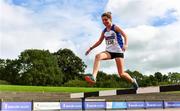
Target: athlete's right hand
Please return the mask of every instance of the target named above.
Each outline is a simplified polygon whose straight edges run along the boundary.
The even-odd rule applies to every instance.
[[[85,55],[88,55],[90,53],[91,49],[90,47],[86,52]]]
[[[127,49],[128,47],[129,46],[124,44],[122,50],[125,52]]]

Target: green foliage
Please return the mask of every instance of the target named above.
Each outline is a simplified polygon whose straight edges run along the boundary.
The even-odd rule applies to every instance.
[[[145,78],[145,76],[143,76],[143,74],[138,71],[133,71],[127,70],[126,72],[133,78],[135,78],[137,80],[140,87],[147,85],[143,83],[142,83]]]
[[[19,61],[17,59],[13,60],[7,59],[8,60],[3,60],[3,63],[1,60],[0,67],[1,65],[0,70],[0,78],[1,80],[5,80],[11,83],[15,83],[13,82],[17,81],[17,77],[16,76],[19,71],[18,66],[19,68]]]
[[[148,77],[150,76],[144,76],[144,77],[140,82],[140,84],[138,80],[138,82],[140,86],[145,87],[151,85],[151,81],[152,82],[150,78]]]
[[[1,79],[0,84],[13,84],[28,85],[55,86],[84,87],[88,87],[87,83],[83,80],[85,75],[84,73],[86,66],[82,59],[75,55],[71,50],[67,49],[61,49],[54,53],[53,54],[46,50],[29,49],[22,52],[21,53],[18,59],[11,60],[9,59],[0,59],[0,81]],[[140,87],[151,86],[163,85],[172,84],[179,84],[180,82],[180,73],[176,72],[171,72],[167,74],[163,74],[160,72],[155,72],[154,74],[148,75],[144,75],[138,71],[133,71],[127,70],[126,72],[130,74],[131,77],[135,78],[138,82]],[[98,73],[96,86],[95,84],[94,87],[115,88],[127,88],[131,87],[132,84],[128,83],[125,79],[120,78],[118,74],[107,74],[101,71],[98,72]]]
[[[175,72],[173,73],[169,72],[171,73],[168,73],[169,82],[172,84],[180,83],[180,73]]]
[[[19,73],[18,73],[20,78],[19,83],[27,85],[61,85],[62,81],[63,75],[61,71],[58,66],[57,61],[57,60],[49,51],[39,50],[25,50],[24,53],[23,51],[19,57],[19,61],[21,62],[20,69]]]
[[[126,80],[122,79],[117,75],[119,74],[115,74],[109,75],[101,71],[99,71],[98,74],[97,78],[97,82],[95,86],[96,87],[112,88],[123,88],[121,87],[125,88],[130,87],[130,86],[129,82],[128,84]]]
[[[86,66],[83,61],[70,50],[68,49],[61,49],[55,53],[51,54],[48,50],[29,49],[22,52],[21,53],[18,59],[12,60],[7,59],[7,60],[0,59],[0,79],[5,80],[13,84],[34,85],[43,85],[41,86],[50,85],[62,85],[62,84],[75,79],[84,80],[84,78],[83,74],[86,67]]]
[[[81,87],[88,87],[88,83],[86,81],[82,80],[76,80],[78,79],[74,80],[71,80],[65,83],[63,86],[68,87],[78,87],[76,86]]]
[[[162,74],[160,72],[156,72],[154,75],[155,78],[158,83],[162,82],[163,81]]]
[[[79,75],[84,73],[86,66],[84,62],[83,63],[82,59],[75,55],[71,50],[67,49],[61,49],[59,50],[55,53],[54,54],[57,58],[59,67],[63,72],[65,74],[63,79],[64,83],[70,80],[74,80],[76,78],[82,78]]]
[[[6,60],[2,59],[0,59],[0,78],[2,81],[5,77],[4,78],[5,74],[5,69],[7,65]]]
[[[9,85],[10,83],[4,80],[0,80],[0,85]]]
[[[2,72],[1,75],[1,79],[4,80],[5,80],[13,84],[33,85],[61,85],[62,83],[63,74],[62,73],[58,66],[56,57],[55,57],[48,51],[32,49],[28,49],[30,50],[24,50],[26,51],[22,52],[18,59],[12,60],[7,60],[3,62],[1,62],[1,68],[0,72]],[[2,65],[5,63],[7,65]],[[3,69],[2,66],[4,67]]]

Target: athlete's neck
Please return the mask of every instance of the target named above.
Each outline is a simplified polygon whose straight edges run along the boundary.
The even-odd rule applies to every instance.
[[[112,26],[112,23],[110,23],[110,24],[106,26],[107,30],[110,30]]]

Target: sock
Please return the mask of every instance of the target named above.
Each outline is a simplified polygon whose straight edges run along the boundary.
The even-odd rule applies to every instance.
[[[96,76],[95,78],[94,74],[92,74],[95,81],[96,81]]]
[[[132,83],[135,83],[135,80],[134,77]]]

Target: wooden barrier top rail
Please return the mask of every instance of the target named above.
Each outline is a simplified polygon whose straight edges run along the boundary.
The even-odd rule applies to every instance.
[[[120,95],[127,94],[137,94],[152,93],[166,92],[173,91],[180,91],[180,84],[175,84],[177,85],[160,86],[148,87],[141,87],[136,90],[135,89],[131,89],[117,90],[108,90],[102,91],[90,92],[74,93],[70,94],[70,98],[82,98],[93,97],[108,96]]]

